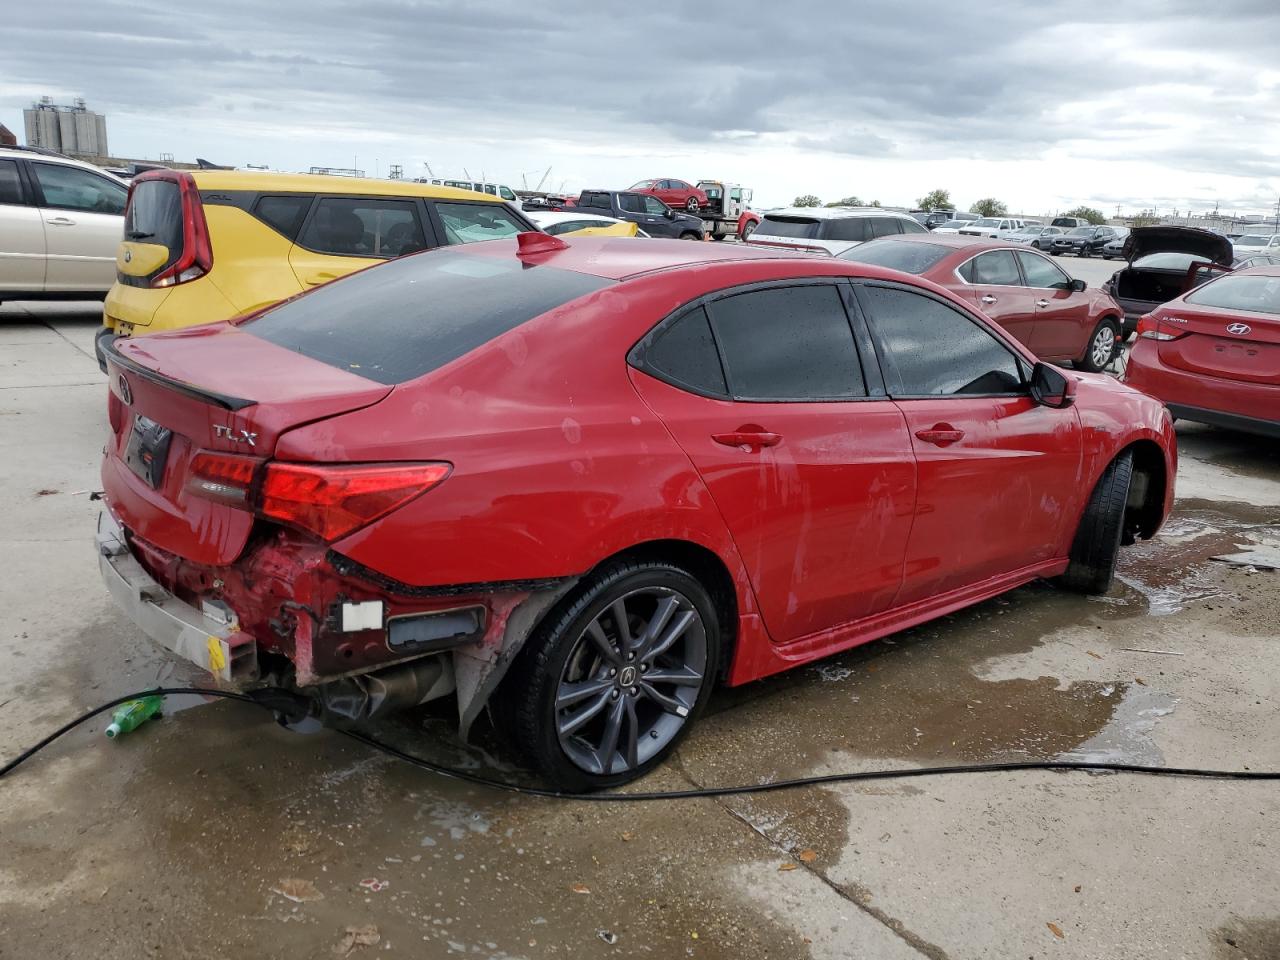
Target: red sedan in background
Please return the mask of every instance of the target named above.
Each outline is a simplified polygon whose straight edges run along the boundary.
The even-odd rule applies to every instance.
[[[100,569],[113,596],[146,634],[228,682],[292,684],[315,699],[319,714],[354,719],[456,693],[462,732],[487,705],[530,763],[562,788],[587,789],[627,782],[661,762],[705,705],[714,683],[742,684],[909,627],[1043,576],[1092,593],[1108,589],[1120,545],[1156,533],[1172,504],[1176,459],[1170,416],[1158,402],[1107,377],[1063,372],[1036,359],[968,303],[927,282],[859,263],[783,255],[747,246],[600,238],[565,239],[532,234],[393,259],[246,318],[118,342],[108,347],[110,435],[102,467],[106,506],[98,531]]]
[[[1137,339],[1129,354],[1124,381],[1164,401],[1175,417],[1280,438],[1280,266],[1264,266],[1233,272],[1208,282],[1160,306],[1138,320]]]
[[[880,238],[854,247],[840,255],[841,259],[887,267],[931,280],[975,306],[1000,325],[1039,358],[1057,362],[1069,361],[1079,368],[1095,373],[1104,369],[1116,355],[1124,313],[1114,299],[1101,290],[1088,291],[1085,281],[1071,278],[1053,260],[1039,252],[1006,243],[952,235],[906,236]]]
[[[656,197],[672,208],[695,214],[709,205],[709,198],[704,191],[686,181],[675,179],[655,179],[642,181],[628,188],[632,191],[651,195]]]

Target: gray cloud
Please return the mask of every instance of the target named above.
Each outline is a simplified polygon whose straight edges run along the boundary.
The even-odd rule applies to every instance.
[[[111,0],[60,0],[55,14],[29,3],[6,12],[5,90],[67,91],[112,114],[173,123],[191,153],[217,154],[217,138],[229,122],[241,123],[269,155],[273,130],[375,144],[389,137],[420,139],[426,152],[437,138],[512,145],[535,140],[659,151],[717,143],[751,151],[759,142],[855,158],[1027,161],[1063,153],[1155,165],[1192,174],[1205,173],[1274,180],[1280,173],[1280,85],[1280,11],[1271,0],[1242,0],[1221,11],[1190,0],[1139,0],[1127,3],[997,0],[982,5],[884,0],[748,6],[717,0],[697,4],[618,6],[575,0],[537,8],[527,2],[345,2],[213,0],[179,9]],[[15,118],[27,95],[0,95],[0,108]]]

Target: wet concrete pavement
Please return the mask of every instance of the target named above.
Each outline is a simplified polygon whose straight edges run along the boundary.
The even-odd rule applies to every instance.
[[[1073,774],[1004,774],[893,781],[716,800],[615,804],[518,798],[427,775],[334,733],[290,734],[247,705],[218,703],[180,711],[114,743],[102,737],[105,719],[70,735],[0,786],[0,958],[338,957],[348,928],[377,927],[378,944],[351,944],[352,957],[1280,957],[1280,794],[1274,785]],[[1039,584],[793,673],[720,694],[675,759],[643,784],[648,789],[739,783],[843,770],[1072,756],[1184,765],[1280,769],[1280,575],[1216,562],[1213,556],[1280,540],[1280,445],[1192,425],[1184,427],[1177,513],[1158,540],[1126,550],[1117,587],[1105,598],[1080,598]],[[158,682],[198,680],[158,654],[117,615],[99,582],[91,542],[98,453],[106,430],[102,379],[92,360],[93,306],[0,307],[0,484],[10,507],[1,514],[0,757],[7,757],[71,715],[112,696]],[[519,763],[483,729],[472,746],[455,742],[444,707],[404,716],[375,731],[393,744],[442,762],[518,779]]]

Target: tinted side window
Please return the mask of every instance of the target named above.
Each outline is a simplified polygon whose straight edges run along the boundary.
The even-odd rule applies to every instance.
[[[260,196],[255,206],[255,215],[269,226],[291,240],[296,239],[298,231],[311,205],[313,197],[308,195]]]
[[[608,209],[610,206],[608,195],[600,192],[588,192],[582,194],[579,201],[578,206],[583,206],[600,207]]]
[[[618,205],[621,210],[631,213],[645,213],[645,195],[625,193],[618,195]]]
[[[858,242],[868,240],[872,237],[868,225],[869,218],[863,217],[845,217],[827,221],[824,230],[820,233],[821,238],[835,241]]]
[[[1037,288],[1064,288],[1070,285],[1070,281],[1066,274],[1055,264],[1046,258],[1027,252],[1018,252],[1016,255],[1022,267],[1027,286]]]
[[[22,184],[19,175],[16,161],[10,160],[0,160],[0,203],[7,204],[19,204],[23,202]]]
[[[1000,250],[979,255],[973,262],[972,282],[982,284],[1013,286],[1023,285],[1012,251]]]
[[[313,251],[338,255],[364,257],[393,257],[423,249],[425,244],[415,205],[412,201],[399,201],[358,198],[322,198],[298,242]]]
[[[435,207],[444,225],[445,242],[452,244],[474,242],[512,237],[526,229],[503,203],[471,203],[435,201]]]
[[[925,226],[914,220],[898,220],[902,233],[917,234],[926,234],[930,232]],[[939,223],[943,221],[934,221]]]
[[[849,322],[837,287],[825,284],[765,289],[730,296],[710,304],[710,312],[732,394],[739,399],[772,400],[807,400],[838,399],[867,396]]]
[[[929,297],[906,290],[864,285],[858,292],[884,352],[885,372],[890,394],[903,397],[1008,394],[1024,392],[1021,371],[1013,353],[978,324],[959,311]]]
[[[31,165],[45,198],[45,206],[117,215],[123,215],[128,189],[106,178],[78,168],[53,164],[36,162]]]
[[[901,233],[900,221],[895,218],[887,217],[874,217],[869,218],[871,235],[878,238],[879,237],[896,235]]]
[[[641,195],[641,199],[644,204],[644,212],[651,215],[663,215],[668,208],[662,201],[655,197],[647,195]]]
[[[728,392],[720,359],[705,309],[697,307],[671,324],[644,351],[644,365],[666,379],[699,392],[727,396]]]

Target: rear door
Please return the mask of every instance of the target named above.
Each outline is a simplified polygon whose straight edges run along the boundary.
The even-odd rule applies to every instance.
[[[772,284],[718,295],[659,325],[632,354],[633,380],[640,395],[670,429],[703,478],[739,549],[772,640],[783,643],[887,609],[898,591],[914,502],[914,465],[903,415],[885,395],[874,364],[865,374],[846,310],[849,289],[842,283],[825,282]]]
[[[977,307],[1020,342],[1032,349],[1036,316],[1036,292],[1025,286],[1013,250],[992,250],[978,255],[958,268],[957,273],[969,286]]]
[[[392,199],[345,196],[321,196],[311,209],[290,252],[289,261],[299,282],[305,290],[390,258],[424,249],[428,246],[419,204],[414,198]]]
[[[1016,255],[1026,286],[1034,296],[1035,316],[1030,342],[1023,341],[1039,357],[1050,359],[1074,359],[1083,356],[1090,333],[1090,299],[1087,294],[1073,292],[1070,277],[1049,258],[1029,251],[1018,251]]]
[[[46,292],[106,292],[114,281],[117,249],[121,241],[127,188],[108,177],[77,167],[34,160],[29,163],[45,228],[46,264],[45,288]]]
[[[906,418],[917,466],[915,519],[907,549],[903,587],[895,605],[908,604],[1012,574],[1060,557],[1065,551],[1079,481],[1081,454],[1080,425],[1074,408],[1053,409],[1036,404],[1029,396],[1027,363],[981,323],[945,300],[909,287],[866,280],[857,285],[858,297],[873,335],[889,392]]]
[[[15,159],[0,159],[0,291],[38,293],[44,290],[46,264],[45,229],[41,212],[33,203],[25,186],[19,162]]]

